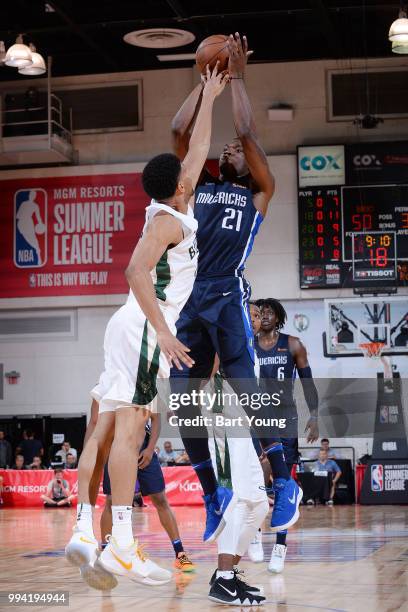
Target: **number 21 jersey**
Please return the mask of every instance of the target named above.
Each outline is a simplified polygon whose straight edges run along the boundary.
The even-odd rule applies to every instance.
[[[247,186],[228,182],[222,182],[205,171],[201,181],[195,191],[195,198],[194,215],[198,222],[197,241],[199,254],[197,274],[197,278],[205,278],[242,275],[246,261],[251,252],[256,234],[263,219],[262,215],[257,211],[253,202],[253,193]]]

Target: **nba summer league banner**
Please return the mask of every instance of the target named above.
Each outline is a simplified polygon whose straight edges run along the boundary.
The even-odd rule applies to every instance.
[[[5,180],[0,182],[1,201],[0,214],[0,226],[3,230],[0,246],[0,298],[66,295],[126,293],[128,289],[124,275],[125,268],[143,227],[145,207],[149,204],[142,190],[139,173],[83,176],[66,176]]]

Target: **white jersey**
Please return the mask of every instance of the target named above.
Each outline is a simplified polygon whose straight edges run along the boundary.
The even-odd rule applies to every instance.
[[[197,222],[190,207],[187,214],[180,213],[167,205],[152,200],[151,204],[147,207],[143,232],[144,233],[149,223],[158,212],[164,211],[172,215],[181,221],[184,239],[175,246],[166,250],[155,267],[151,272],[153,282],[159,303],[178,318],[179,314],[191,293],[196,275],[198,256],[197,242],[196,238]],[[134,294],[130,290],[127,303],[137,302]]]

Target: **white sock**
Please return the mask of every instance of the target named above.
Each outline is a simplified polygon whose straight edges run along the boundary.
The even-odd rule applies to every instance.
[[[115,539],[119,547],[126,548],[130,546],[134,541],[132,526],[132,507],[113,505],[112,508],[112,518],[113,520],[112,535]]]
[[[224,571],[218,570],[217,569],[217,573],[216,578],[221,578],[229,580],[229,579],[233,579],[235,575],[233,571],[231,570]]]
[[[77,506],[77,528],[81,530],[94,537],[92,516],[94,507],[88,503],[79,503]]]

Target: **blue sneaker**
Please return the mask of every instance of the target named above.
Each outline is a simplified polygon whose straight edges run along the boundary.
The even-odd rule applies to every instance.
[[[218,486],[213,495],[204,495],[203,497],[206,509],[206,526],[203,538],[203,540],[208,542],[213,541],[220,535],[226,524],[237,501],[236,495],[234,497],[233,491],[225,487]]]
[[[277,478],[274,483],[275,500],[271,520],[271,528],[273,532],[277,532],[287,529],[297,522],[299,515],[299,505],[303,496],[303,491],[292,478],[288,480]]]

